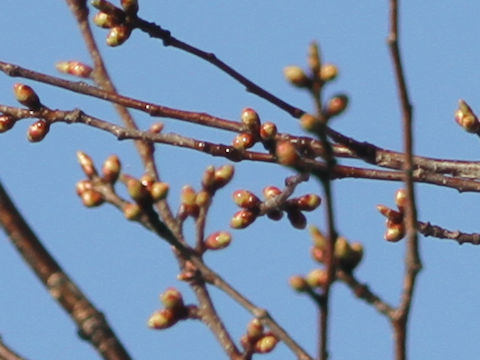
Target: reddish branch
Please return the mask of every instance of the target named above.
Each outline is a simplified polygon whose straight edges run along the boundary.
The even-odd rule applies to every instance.
[[[95,308],[75,284],[46,250],[13,204],[5,190],[0,183],[0,223],[13,244],[28,264],[47,288],[50,293],[72,318],[77,325],[82,338],[89,341],[101,355],[104,359],[113,360],[126,360],[131,358],[108,324],[103,314]]]

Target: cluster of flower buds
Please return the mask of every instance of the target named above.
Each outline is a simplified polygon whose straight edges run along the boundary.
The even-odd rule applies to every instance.
[[[275,347],[277,345],[278,341],[277,337],[270,332],[265,332],[262,324],[259,319],[255,318],[248,323],[246,333],[242,336],[240,341],[243,347],[247,350],[257,353],[262,354],[271,352]]]
[[[95,190],[94,185],[92,180],[86,179],[79,181],[76,185],[76,191],[77,195],[81,198],[83,204],[87,207],[96,207],[102,204],[105,200],[103,196],[99,191]]]
[[[168,194],[169,186],[167,183],[156,181],[152,176],[147,174],[138,179],[127,174],[121,174],[120,179],[126,186],[129,196],[134,200],[137,205],[141,208],[154,202],[165,199]],[[136,214],[133,210],[137,208],[132,206],[124,208],[124,215],[129,219],[136,219],[136,216],[127,216],[131,213]],[[106,177],[109,171],[105,172],[105,163],[104,165],[104,177],[105,181],[108,181]],[[112,169],[115,169],[115,162],[112,158]]]
[[[281,190],[274,186],[268,186],[263,189],[264,203],[254,194],[247,190],[238,190],[233,193],[232,197],[237,206],[243,208],[235,213],[232,218],[230,224],[231,228],[240,229],[245,228],[254,222],[256,218],[262,214],[261,209],[261,205],[267,202],[274,202],[277,197],[282,194]],[[308,194],[295,198],[289,199],[271,209],[266,209],[266,215],[273,220],[281,220],[285,211],[290,222],[295,228],[302,229],[306,227],[306,218],[302,211],[313,211],[320,205],[321,201],[320,197],[314,194]]]
[[[232,146],[239,151],[243,151],[254,146],[257,141],[262,141],[265,147],[268,148],[274,143],[272,141],[277,134],[277,126],[272,122],[261,123],[258,113],[253,108],[243,108],[241,115],[241,121],[244,125],[246,131],[237,134],[232,143]]]
[[[316,289],[321,289],[325,287],[327,283],[328,279],[328,275],[326,270],[322,268],[316,268],[312,270],[305,276],[299,275],[295,275],[290,277],[289,282],[291,288],[297,292],[310,292]]]
[[[229,164],[216,168],[213,166],[209,166],[204,172],[202,179],[202,186],[204,190],[211,194],[223,187],[229,183],[233,177],[234,173],[234,167]]]
[[[89,78],[93,70],[91,67],[81,62],[73,60],[65,61],[57,62],[55,66],[58,71],[64,73],[83,78]]]
[[[168,288],[165,292],[160,295],[160,300],[164,307],[162,309],[158,310],[152,314],[148,320],[148,326],[153,329],[164,329],[168,328],[172,326],[180,320],[185,319],[188,315],[188,309],[185,305],[181,293],[177,289],[173,288]]]
[[[351,243],[344,237],[338,237],[335,242],[334,249],[334,259],[336,266],[347,272],[353,271],[361,261],[363,257],[363,244],[356,242]],[[324,263],[326,260],[327,242],[328,240],[318,228],[311,225],[310,229],[313,245],[311,249],[312,256],[317,262]]]
[[[138,0],[122,0],[121,3],[123,9],[118,8],[111,3],[105,0],[93,0],[92,5],[100,11],[94,16],[93,21],[97,26],[110,29],[106,39],[106,44],[113,47],[123,44],[130,36],[132,28],[128,20],[128,16],[135,16],[138,11]]]
[[[395,202],[397,206],[398,210],[392,209],[384,205],[376,205],[379,212],[386,217],[386,231],[384,235],[385,240],[392,242],[396,242],[400,240],[405,236],[405,232],[404,215],[407,197],[405,189],[398,189],[395,194]]]
[[[480,122],[478,118],[467,103],[463,100],[459,100],[459,104],[457,109],[455,112],[455,119],[458,124],[464,129],[468,132],[473,133],[478,133],[480,129]]]

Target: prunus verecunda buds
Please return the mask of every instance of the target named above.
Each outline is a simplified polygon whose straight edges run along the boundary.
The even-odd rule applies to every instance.
[[[342,113],[346,108],[348,104],[348,98],[346,95],[342,94],[338,94],[331,98],[328,102],[326,106],[326,115],[330,117],[338,115]]]
[[[121,169],[121,163],[117,155],[110,155],[105,161],[102,166],[102,176],[104,180],[110,183],[116,183],[114,182],[118,179]]]
[[[13,88],[15,97],[18,102],[32,110],[38,110],[41,106],[39,98],[35,91],[29,86],[21,83],[16,83]]]
[[[0,133],[6,132],[7,131],[11,129],[14,125],[16,121],[17,120],[13,117],[9,115],[0,115]]]
[[[80,151],[77,151],[77,159],[83,171],[88,178],[90,178],[97,175],[97,171],[95,167],[94,163],[92,159],[89,155],[84,152]]]
[[[294,145],[289,141],[279,141],[276,145],[276,155],[277,159],[280,164],[290,166],[296,164],[299,158],[299,156],[296,150]]]
[[[123,44],[129,37],[131,33],[131,27],[123,24],[119,25],[118,25],[111,28],[107,36],[106,41],[107,45],[114,47]]]
[[[235,229],[241,229],[245,228],[254,222],[257,216],[254,212],[251,211],[246,209],[242,209],[234,214],[230,222],[230,226]]]
[[[163,329],[168,328],[172,326],[179,320],[176,314],[174,309],[165,308],[157,311],[153,314],[152,314],[148,320],[148,327],[155,329]]]
[[[78,61],[70,60],[72,61],[67,61],[57,62],[55,66],[58,71],[64,73],[83,78],[89,78],[93,70],[90,66]]]
[[[338,67],[332,64],[325,64],[321,66],[319,77],[324,82],[333,81],[338,75]]]
[[[277,134],[277,129],[276,125],[272,122],[265,122],[260,126],[260,130],[259,133],[262,140],[269,140],[274,139]]]
[[[257,132],[260,126],[260,119],[257,112],[254,110],[250,108],[245,108],[244,110],[243,108],[241,115],[241,119],[242,123],[246,126],[249,131],[255,133]]]
[[[231,242],[232,238],[230,233],[225,231],[218,231],[213,233],[207,237],[204,243],[206,248],[210,250],[217,250],[222,249],[228,246]]]
[[[480,122],[475,114],[470,107],[464,100],[460,99],[458,107],[455,113],[455,118],[456,122],[468,132],[474,133],[480,130]]]
[[[44,139],[45,137],[48,133],[49,132],[50,124],[44,120],[39,120],[30,125],[27,132],[27,137],[28,141],[33,142],[38,142]]]
[[[171,287],[167,289],[160,295],[160,300],[165,307],[165,308],[170,309],[178,309],[184,306],[184,304],[182,296],[179,290],[173,287]]]
[[[235,203],[240,207],[248,209],[252,209],[257,208],[260,203],[260,200],[256,195],[249,191],[245,190],[236,190],[232,195],[232,197]]]
[[[293,65],[292,66],[288,66],[284,68],[284,75],[287,80],[293,85],[297,87],[306,87],[310,86],[311,81],[310,80],[301,67]]]
[[[268,333],[266,334],[265,334],[256,341],[253,346],[254,352],[259,353],[268,353],[272,351],[275,347],[278,342],[278,340],[273,334],[269,333]]]

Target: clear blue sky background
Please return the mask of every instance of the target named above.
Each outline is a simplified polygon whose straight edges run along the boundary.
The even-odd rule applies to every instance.
[[[224,354],[204,325],[193,321],[182,322],[169,330],[158,332],[147,329],[146,320],[159,305],[158,295],[172,284],[183,291],[187,303],[195,298],[186,285],[176,280],[177,267],[166,244],[138,226],[124,221],[122,214],[108,205],[92,210],[84,209],[74,192],[75,183],[83,177],[75,158],[76,150],[86,150],[99,164],[113,152],[121,157],[125,171],[139,177],[142,168],[130,142],[117,142],[112,136],[78,125],[55,125],[43,143],[29,144],[24,137],[30,121],[23,121],[0,137],[0,178],[47,248],[106,316],[134,359],[224,359]],[[307,46],[313,40],[319,41],[326,61],[338,64],[342,76],[327,88],[327,94],[345,90],[351,97],[351,107],[333,126],[350,136],[396,150],[401,150],[400,113],[386,44],[388,1],[208,1],[171,1],[141,1],[141,16],[170,30],[177,37],[214,53],[260,85],[301,108],[312,109],[308,96],[286,84],[281,71],[286,64],[304,65]],[[414,110],[417,155],[475,160],[480,157],[479,139],[462,132],[452,118],[459,98],[464,98],[480,113],[478,1],[460,0],[452,2],[440,1],[405,2],[401,9],[401,43]],[[294,119],[268,103],[245,92],[240,85],[210,65],[137,32],[123,47],[112,49],[102,45],[106,31],[95,29],[110,71],[121,94],[187,110],[203,111],[230,119],[238,119],[242,108],[253,106],[265,121],[275,121],[281,132],[303,133]],[[480,329],[479,299],[479,247],[421,237],[421,252],[425,267],[419,278],[410,325],[408,346],[411,359],[476,359],[480,354],[480,346],[474,337]],[[209,264],[256,304],[266,308],[313,355],[316,351],[316,310],[310,300],[288,289],[288,276],[307,272],[317,266],[309,256],[310,240],[307,232],[292,229],[285,221],[274,223],[262,218],[245,231],[235,231],[231,248],[205,256]],[[75,335],[75,327],[23,262],[4,235],[0,232],[0,333],[5,341],[29,359],[97,359],[95,351]],[[366,246],[366,256],[356,275],[387,301],[397,305],[402,282],[404,243],[390,244],[383,240],[384,220],[374,208],[378,202],[393,206],[393,194],[400,184],[359,180],[339,180],[334,187],[339,233]],[[54,62],[66,59],[90,61],[72,17],[63,1],[2,0],[0,19],[1,59],[55,75]],[[386,359],[392,357],[392,337],[388,321],[353,296],[343,284],[336,284],[333,291],[330,341],[331,359]],[[454,190],[418,185],[419,219],[468,232],[479,232],[477,220],[480,208],[477,194],[459,194]],[[259,193],[266,184],[280,186],[291,171],[272,165],[239,163],[234,181],[218,194],[207,227],[208,232],[225,229],[235,209],[229,194],[240,187]],[[220,165],[227,161],[172,147],[157,146],[157,157],[162,177],[171,184],[171,203],[178,206],[178,191],[184,183],[198,187],[203,169],[210,164]],[[95,116],[117,122],[116,114],[107,103],[28,81],[37,91],[47,106],[64,109],[78,107]],[[218,291],[212,290],[218,309],[234,337],[238,340],[251,316]],[[165,129],[229,144],[233,135],[200,128],[166,119]],[[0,103],[15,105],[11,87],[18,80],[0,74]],[[290,359],[294,357],[283,344],[263,359]],[[141,113],[133,113],[142,128],[148,128],[153,119]],[[323,227],[323,210],[309,215],[309,222]],[[321,190],[314,182],[299,188],[297,194]],[[192,222],[188,222],[186,234],[193,235]]]

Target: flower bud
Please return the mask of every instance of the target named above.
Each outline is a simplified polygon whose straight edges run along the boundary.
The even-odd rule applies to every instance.
[[[324,249],[326,248],[327,240],[323,233],[315,226],[313,225],[309,227],[310,235],[311,235],[314,246],[319,248]]]
[[[391,209],[384,205],[377,205],[377,210],[388,219],[394,222],[401,222],[403,218],[403,213],[395,210]]]
[[[306,226],[307,221],[305,216],[302,212],[297,209],[290,209],[288,210],[287,211],[287,216],[292,226],[298,229],[304,229]]]
[[[110,14],[105,13],[100,11],[100,12],[96,13],[94,17],[93,18],[93,23],[99,27],[104,28],[111,28],[119,24],[120,22],[118,18]]]
[[[118,179],[121,169],[121,164],[119,159],[117,155],[112,155],[107,158],[103,164],[102,169],[103,179],[108,182],[113,184]]]
[[[163,329],[168,328],[174,325],[178,320],[174,310],[172,309],[163,309],[158,311],[151,315],[148,321],[148,327],[155,329]]]
[[[468,132],[474,133],[480,130],[480,122],[475,114],[470,107],[464,100],[460,99],[459,101],[459,105],[455,113],[455,118],[456,122]]]
[[[214,179],[215,184],[215,188],[218,189],[226,185],[232,178],[234,174],[234,168],[232,165],[228,164],[220,167],[215,170]]]
[[[93,70],[91,67],[81,62],[71,60],[73,61],[67,61],[57,62],[55,66],[58,71],[64,73],[83,78],[89,78]]]
[[[100,205],[104,202],[104,198],[102,194],[94,190],[86,190],[82,192],[80,196],[84,205],[87,207],[95,207]]]
[[[325,83],[334,80],[338,75],[338,67],[332,64],[325,64],[321,67],[319,76],[321,80]]]
[[[47,134],[48,134],[50,126],[49,123],[44,120],[39,120],[29,126],[27,133],[27,140],[31,142],[38,142],[44,139]]]
[[[157,123],[152,124],[149,129],[150,132],[157,134],[161,133],[164,128],[164,123],[160,122],[155,122]]]
[[[288,66],[284,68],[284,75],[287,80],[293,85],[297,87],[306,87],[310,86],[311,81],[310,80],[303,70],[303,69],[298,66]]]
[[[202,177],[202,187],[206,189],[210,189],[214,186],[215,180],[215,169],[213,165],[209,165],[205,170]]]
[[[300,124],[303,129],[307,131],[314,132],[318,130],[320,123],[320,121],[314,116],[310,114],[306,113],[304,113],[300,118]]]
[[[321,201],[320,197],[315,194],[307,194],[295,199],[295,204],[299,210],[306,211],[312,211],[314,210],[320,205]]]
[[[118,25],[111,28],[107,36],[106,41],[107,45],[114,47],[123,44],[129,37],[131,33],[131,27],[126,25],[121,24],[123,25]]]
[[[139,219],[141,214],[142,214],[142,211],[140,207],[137,203],[126,203],[123,207],[123,212],[126,219],[131,220],[135,220]]]
[[[272,186],[268,186],[264,188],[262,192],[264,197],[266,200],[274,198],[280,195],[282,192],[278,187]]]
[[[395,202],[400,211],[403,212],[406,206],[407,202],[407,194],[405,189],[400,189],[396,191],[395,196]]]
[[[390,221],[392,220],[387,220],[387,227],[386,231],[384,235],[385,240],[386,240],[390,242],[397,242],[401,240],[405,235],[405,227],[403,222],[397,223]]]
[[[236,149],[242,151],[246,149],[250,148],[255,144],[255,140],[253,135],[250,133],[240,133],[235,136],[235,137],[232,143],[232,146]]]
[[[262,140],[269,140],[274,139],[277,134],[277,129],[276,125],[272,122],[265,122],[260,126],[260,130],[259,133]]]
[[[222,249],[228,246],[231,242],[232,238],[230,233],[229,232],[221,231],[217,231],[208,236],[206,240],[205,241],[205,247],[208,249],[213,250],[217,250]]]
[[[340,263],[348,259],[351,254],[352,251],[350,245],[345,237],[338,237],[335,242],[334,251],[334,256],[336,261]]]
[[[121,5],[124,10],[127,14],[135,14],[137,13],[139,9],[138,4],[138,0],[121,0]]]
[[[247,336],[250,341],[258,339],[262,334],[263,336],[264,327],[261,322],[258,318],[254,318],[249,322],[247,326],[247,330],[246,334]]]
[[[326,260],[326,249],[315,246],[314,245],[311,249],[311,255],[314,260],[320,263],[324,263]]]
[[[348,98],[346,95],[342,94],[338,94],[330,99],[326,107],[326,114],[328,117],[332,117],[341,114],[346,108],[348,104]]]
[[[327,270],[318,268],[311,271],[311,272],[306,275],[305,280],[308,285],[309,286],[313,288],[324,287],[327,283],[327,279],[328,277]]]
[[[39,98],[35,91],[29,86],[21,83],[15,83],[14,86],[14,94],[18,102],[32,110],[38,110],[42,106],[40,102]]]
[[[210,203],[211,201],[211,196],[209,192],[204,190],[202,190],[198,192],[196,196],[195,203],[198,207],[203,207]]]
[[[311,70],[315,73],[319,71],[321,66],[321,62],[320,58],[319,49],[317,43],[313,42],[309,45],[308,50],[308,54],[307,58],[308,64]]]
[[[256,195],[249,191],[245,190],[238,190],[233,193],[232,197],[235,203],[240,207],[248,209],[252,209],[257,208],[260,203],[260,201]]]
[[[78,181],[76,185],[76,192],[78,196],[81,196],[82,193],[87,190],[92,190],[93,188],[93,183],[89,180],[80,180],[82,181]]]
[[[151,196],[154,201],[159,201],[165,199],[167,196],[169,191],[169,187],[168,183],[162,182],[154,182],[151,187],[150,192]]]
[[[299,157],[294,145],[291,142],[287,141],[279,141],[276,145],[276,155],[277,159],[280,164],[289,166],[294,165],[295,165],[299,158]]]
[[[249,131],[255,133],[257,132],[260,126],[260,119],[256,111],[250,108],[245,108],[244,110],[243,108],[241,115],[241,119],[242,123],[246,126]]]
[[[294,275],[296,276],[291,276],[289,280],[289,283],[292,289],[298,292],[303,292],[307,290],[308,290],[309,286],[305,278],[299,275]]]
[[[255,221],[256,217],[257,217],[255,213],[249,210],[244,209],[235,213],[232,218],[230,222],[230,226],[235,229],[242,229],[247,227]]]
[[[140,181],[145,188],[149,191],[151,191],[152,186],[155,181],[155,179],[152,175],[148,174],[144,174],[140,179]]]
[[[141,181],[135,178],[125,174],[123,175],[122,176],[122,181],[124,181],[127,188],[127,190],[129,194],[132,199],[138,202],[143,201],[149,198],[150,194],[148,190],[141,182]]]
[[[175,288],[171,287],[164,292],[160,295],[160,300],[167,310],[168,309],[177,309],[184,306],[183,299],[181,294],[180,291]]]
[[[182,204],[191,205],[195,205],[196,192],[195,191],[190,185],[186,185],[182,187],[181,194],[181,199],[180,199]]]
[[[0,133],[6,132],[7,131],[11,129],[14,125],[16,121],[17,120],[13,117],[9,115],[0,115]]]
[[[263,336],[255,342],[254,347],[253,345],[254,352],[259,353],[268,353],[272,351],[275,347],[278,342],[277,338],[273,335],[273,334],[269,333]]]
[[[77,159],[83,171],[88,178],[91,178],[97,175],[97,171],[93,162],[93,161],[90,156],[86,154],[87,153],[81,151],[77,151]]]

